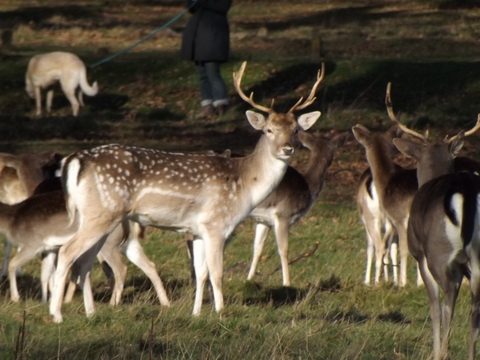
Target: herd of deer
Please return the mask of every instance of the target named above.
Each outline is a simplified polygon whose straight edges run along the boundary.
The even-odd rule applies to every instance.
[[[307,99],[301,98],[284,114],[257,103],[242,91],[241,84],[246,66],[244,62],[238,72],[233,74],[235,88],[240,97],[259,112],[249,110],[245,114],[251,126],[262,133],[253,152],[245,157],[234,157],[227,154],[176,153],[114,144],[78,151],[61,159],[57,154],[20,155],[0,154],[0,230],[17,251],[9,262],[10,247],[6,248],[2,274],[8,272],[11,301],[19,301],[16,277],[19,268],[38,254],[42,255],[41,285],[43,301],[47,301],[50,292],[49,310],[55,322],[62,322],[61,304],[72,299],[76,284],[82,288],[86,315],[94,314],[94,305],[89,274],[96,257],[111,268],[114,281],[111,305],[120,303],[126,272],[122,252],[152,280],[161,305],[170,306],[169,299],[154,264],[143,251],[141,241],[146,225],[191,233],[193,237],[193,263],[196,287],[193,314],[200,315],[205,283],[209,279],[212,287],[215,309],[218,313],[224,308],[222,285],[224,245],[234,228],[249,215],[256,223],[253,258],[247,279],[253,278],[269,228],[273,228],[281,261],[283,285],[290,286],[287,255],[289,227],[296,222],[309,210],[321,191],[326,171],[332,161],[335,150],[345,139],[345,134],[328,139],[306,132],[320,118],[320,112],[314,111],[297,116],[293,114],[312,104],[325,73],[323,64]],[[373,132],[359,124],[352,128],[355,139],[364,147],[369,168],[361,177],[357,193],[357,201],[368,239],[365,284],[371,284],[371,268],[375,254],[374,284],[379,284],[382,272],[388,281],[390,259],[393,266],[393,283],[406,286],[408,252],[418,263],[418,284],[424,283],[428,293],[433,330],[433,358],[446,358],[452,316],[459,289],[464,277],[469,279],[472,296],[471,335],[469,358],[475,358],[475,345],[480,325],[480,188],[480,162],[457,156],[465,138],[480,129],[480,115],[475,127],[438,142],[401,124],[393,113],[389,83],[386,94],[387,113],[394,125],[386,132]],[[301,171],[287,164],[299,142],[309,150],[309,160],[305,170]],[[394,163],[393,156],[396,150],[417,161],[417,170],[404,169]],[[400,266],[397,272],[397,248],[400,255]],[[67,277],[70,272],[70,281],[66,293]]]

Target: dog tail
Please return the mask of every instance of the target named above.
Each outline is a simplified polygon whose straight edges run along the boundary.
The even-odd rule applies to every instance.
[[[82,91],[84,93],[89,96],[95,96],[98,92],[98,85],[96,81],[92,84],[92,86],[89,85],[87,80],[86,69],[83,69],[83,70],[80,74],[79,84]]]

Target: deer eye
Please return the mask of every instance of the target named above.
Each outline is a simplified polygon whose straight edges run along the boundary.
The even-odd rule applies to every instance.
[[[274,132],[269,128],[267,130],[267,133],[271,133],[270,134]]]

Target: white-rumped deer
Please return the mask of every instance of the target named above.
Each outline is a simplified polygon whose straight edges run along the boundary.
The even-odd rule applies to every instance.
[[[385,281],[389,281],[389,262],[388,253],[390,254],[393,270],[393,284],[398,285],[397,252],[397,248],[398,244],[394,241],[395,232],[391,224],[380,205],[378,193],[374,184],[371,171],[367,168],[360,178],[356,196],[357,206],[359,210],[362,222],[365,228],[367,239],[367,258],[364,284],[371,285],[371,270],[373,263],[373,259],[375,256],[375,263],[374,284],[378,285],[380,280],[382,264]]]
[[[290,280],[288,260],[288,234],[290,226],[294,224],[307,213],[317,198],[323,186],[326,171],[332,162],[335,150],[346,139],[344,134],[338,135],[330,140],[325,139],[320,136],[301,131],[298,136],[300,141],[310,152],[308,162],[304,169],[298,170],[293,167],[289,166],[281,182],[273,192],[251,212],[250,216],[256,220],[252,262],[247,279],[252,280],[262,252],[269,228],[273,227],[278,251],[281,262],[283,285],[290,286]]]
[[[417,174],[420,187],[413,200],[408,226],[408,245],[411,253],[417,261],[428,295],[433,331],[433,360],[445,359],[448,355],[448,343],[456,299],[464,276],[470,279],[472,303],[468,359],[475,359],[475,346],[478,336],[480,324],[480,177],[472,171],[454,171],[457,166],[454,159],[463,146],[464,137],[477,132],[480,128],[480,115],[474,128],[438,142],[431,141],[417,133],[417,140],[403,139],[394,139],[394,144],[401,152],[417,161]],[[478,170],[478,164],[473,163],[474,170]],[[440,298],[440,289],[443,293],[443,302]],[[466,167],[471,167],[472,161]]]
[[[241,89],[241,81],[246,65],[244,61],[238,73],[234,73],[234,85],[241,98],[257,109],[268,114],[267,119],[263,114],[247,110],[246,116],[253,128],[264,132],[251,155],[239,158],[168,152],[131,146],[107,145],[77,152],[69,156],[64,164],[62,177],[67,191],[67,207],[73,221],[79,224],[78,231],[70,242],[60,248],[54,279],[54,288],[50,304],[50,313],[56,323],[62,321],[61,304],[67,273],[75,260],[89,249],[103,242],[110,232],[123,220],[128,219],[147,225],[191,232],[195,237],[194,243],[196,279],[197,286],[193,314],[199,315],[202,303],[204,286],[208,276],[212,285],[216,312],[221,311],[224,306],[222,286],[223,268],[223,254],[225,242],[236,226],[278,185],[286,171],[289,159],[293,155],[298,129],[308,130],[320,117],[320,112],[316,111],[300,115],[297,119],[293,112],[303,109],[314,102],[316,89],[324,76],[320,72],[307,100],[302,98],[286,113],[276,113],[273,108],[257,104],[253,99],[253,92],[248,98]]]
[[[60,168],[61,155],[54,152],[45,152],[36,154],[20,154],[0,153],[0,203],[9,204],[15,204],[20,202],[32,195],[36,187],[44,180],[56,176],[55,172]],[[7,275],[8,260],[11,253],[11,244],[6,241],[0,277]]]

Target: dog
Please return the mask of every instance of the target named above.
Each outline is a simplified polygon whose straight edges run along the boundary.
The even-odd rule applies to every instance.
[[[35,55],[29,61],[25,77],[26,87],[26,91],[31,98],[35,99],[36,105],[36,116],[40,117],[42,113],[41,96],[42,89],[47,89],[46,110],[50,114],[53,96],[53,90],[51,86],[58,81],[64,93],[71,105],[74,117],[78,116],[79,109],[80,105],[84,107],[83,97],[83,93],[89,96],[95,96],[98,92],[98,85],[95,81],[92,86],[88,85],[86,67],[82,60],[76,55],[72,53],[59,51]],[[78,99],[76,95],[76,91],[78,87]]]

